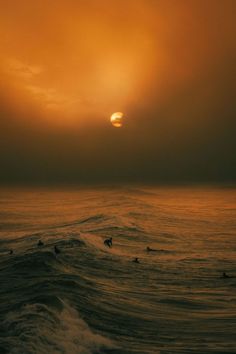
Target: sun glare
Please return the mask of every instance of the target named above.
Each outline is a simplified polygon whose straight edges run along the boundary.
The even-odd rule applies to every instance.
[[[113,113],[110,119],[111,122],[113,126],[118,128],[122,127],[123,123],[123,113],[121,112],[115,112],[117,113]]]

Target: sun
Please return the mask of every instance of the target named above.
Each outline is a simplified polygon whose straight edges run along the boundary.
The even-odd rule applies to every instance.
[[[123,123],[123,113],[121,112],[116,112],[112,114],[110,120],[113,126],[117,128],[118,128],[122,127]]]

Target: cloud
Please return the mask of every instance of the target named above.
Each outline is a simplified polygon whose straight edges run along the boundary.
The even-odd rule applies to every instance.
[[[26,64],[15,58],[12,58],[7,60],[6,70],[9,74],[19,78],[21,79],[25,79],[25,81],[33,79],[36,76],[42,73],[43,69],[43,68],[39,66]]]

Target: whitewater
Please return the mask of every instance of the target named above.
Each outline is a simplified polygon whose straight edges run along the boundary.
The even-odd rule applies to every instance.
[[[126,354],[130,353],[181,354],[193,353],[204,354],[236,354],[236,189],[221,187],[192,187],[119,186],[103,187],[48,188],[17,188],[9,187],[0,189],[0,354],[84,354],[103,353]],[[104,245],[104,239],[112,237],[113,244],[111,248]],[[54,252],[55,245],[60,251],[59,255]],[[139,263],[132,262],[137,256]],[[148,253],[147,246],[154,250]],[[230,278],[222,276],[224,271]],[[38,246],[40,240],[44,245]]]

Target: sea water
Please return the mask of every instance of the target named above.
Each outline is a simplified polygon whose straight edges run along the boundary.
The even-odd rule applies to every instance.
[[[129,353],[159,353],[163,354],[186,353],[236,353],[236,192],[235,188],[122,186],[106,188],[5,188],[0,190],[0,353],[24,354]],[[104,240],[110,237],[114,240],[111,249],[104,244]],[[59,255],[54,252],[55,245],[60,251]],[[43,246],[37,246],[39,239],[43,242]],[[223,272],[231,277],[222,278]],[[140,263],[132,262],[136,256]],[[155,251],[148,252],[147,246]]]

